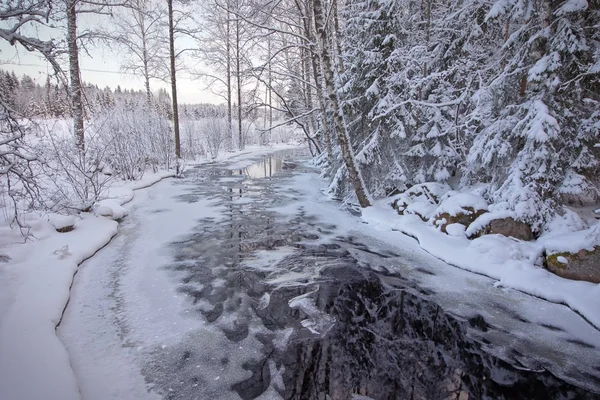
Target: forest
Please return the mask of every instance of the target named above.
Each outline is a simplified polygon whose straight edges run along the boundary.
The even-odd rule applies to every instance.
[[[69,118],[74,147],[86,152],[87,126],[110,107],[139,110],[138,118],[164,118],[164,137],[172,137],[174,165],[182,158],[180,119],[201,118],[201,111],[191,112],[177,103],[177,72],[192,75],[223,100],[216,118],[222,121],[224,149],[244,148],[248,121],[260,123],[260,136],[282,126],[292,126],[301,133],[330,182],[330,195],[367,207],[374,199],[402,192],[416,184],[435,182],[477,193],[498,210],[509,211],[538,235],[566,204],[594,204],[599,198],[600,64],[600,14],[598,1],[575,0],[557,1],[500,0],[492,3],[476,1],[336,0],[252,1],[248,0],[178,1],[131,0],[127,2],[71,0],[21,0],[6,2],[0,10],[1,37],[10,44],[41,55],[55,71],[41,84],[5,71],[2,75],[2,177],[13,181],[11,188],[27,188],[24,171],[39,158],[26,139],[36,125],[25,122],[51,118]],[[80,77],[79,55],[107,43],[120,49],[126,55],[121,67],[143,78],[146,90],[130,92],[84,84]],[[170,84],[169,94],[163,87],[154,93],[151,86],[160,81]],[[88,22],[90,14],[103,22],[98,27]]]

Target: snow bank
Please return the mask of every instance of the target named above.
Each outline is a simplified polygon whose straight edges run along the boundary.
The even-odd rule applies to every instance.
[[[398,216],[389,205],[389,199],[378,201],[374,206],[363,210],[362,218],[366,222],[372,224],[378,229],[386,231],[392,229],[416,238],[423,249],[443,261],[460,268],[488,276],[499,281],[495,286],[515,289],[553,302],[565,304],[581,315],[595,327],[600,329],[600,308],[597,303],[600,298],[600,285],[588,282],[568,280],[557,276],[538,265],[545,248],[568,249],[570,245],[577,247],[588,241],[600,232],[600,225],[586,233],[579,233],[579,241],[572,236],[567,239],[548,235],[535,242],[525,242],[498,235],[487,235],[471,241],[458,235],[450,236],[440,232],[414,215]]]
[[[108,243],[117,232],[117,222],[84,213],[75,224],[75,230],[67,233],[54,233],[45,239],[3,249],[12,260],[2,270],[0,280],[2,288],[10,287],[11,298],[3,300],[0,327],[0,399],[57,399],[64,400],[80,398],[75,377],[70,365],[68,354],[55,334],[55,327],[59,322],[69,297],[69,289],[78,265]]]
[[[465,235],[465,231],[466,227],[464,225],[457,223],[453,223],[455,224],[450,224],[446,226],[446,232],[451,236],[464,237]]]
[[[427,220],[434,215],[439,203],[440,199],[451,189],[449,185],[433,182],[414,185],[404,192],[389,199],[388,204],[396,203],[399,212],[410,214],[416,214]]]
[[[28,219],[35,239],[22,244],[14,244],[15,236],[3,236],[0,251],[11,259],[0,271],[0,285],[7,293],[0,300],[0,399],[54,399],[67,400],[80,398],[79,390],[66,350],[55,334],[55,330],[68,301],[71,283],[79,265],[108,243],[117,232],[118,223],[114,221],[124,217],[128,212],[121,206],[133,198],[135,190],[147,187],[167,177],[174,176],[170,171],[145,175],[141,181],[120,182],[109,189],[108,194],[111,198],[103,200],[94,205],[92,214],[83,213],[76,217],[51,214],[45,220],[30,215]],[[74,224],[74,231],[60,234],[55,230]]]
[[[432,217],[435,213],[437,206],[433,204],[425,202],[416,202],[408,205],[404,210],[405,214],[415,214],[427,220]]]

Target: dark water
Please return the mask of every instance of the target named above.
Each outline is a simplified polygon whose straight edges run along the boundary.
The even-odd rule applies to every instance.
[[[248,168],[230,170],[217,166],[205,167],[192,172],[181,184],[196,182],[180,200],[190,202],[207,196],[223,207],[222,218],[201,220],[195,231],[172,245],[176,256],[170,268],[179,279],[179,291],[187,294],[197,317],[218,328],[232,346],[254,339],[260,344],[258,354],[241,366],[247,374],[221,390],[234,392],[243,399],[257,399],[272,387],[283,399],[351,399],[355,394],[380,399],[597,399],[600,388],[600,358],[597,366],[591,366],[588,376],[578,377],[585,385],[568,383],[542,368],[531,368],[537,364],[529,355],[512,350],[504,361],[483,350],[494,344],[469,333],[510,328],[493,326],[476,313],[468,320],[456,318],[428,298],[429,293],[399,274],[389,272],[383,261],[400,257],[392,251],[371,248],[356,237],[348,236],[338,231],[336,226],[320,221],[303,208],[285,216],[273,209],[295,202],[299,195],[293,188],[281,186],[291,174],[302,173],[305,167],[279,156],[265,159]],[[196,348],[183,344],[163,367],[155,365],[148,378],[165,397],[171,399],[206,398],[202,378],[190,366],[204,361]],[[283,250],[283,254],[265,268],[252,268],[252,260],[257,251]],[[351,249],[359,249],[368,256],[358,260]],[[224,356],[217,362],[224,366],[233,361]]]

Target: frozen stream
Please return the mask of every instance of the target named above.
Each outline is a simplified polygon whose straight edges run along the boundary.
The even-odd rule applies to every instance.
[[[285,152],[263,159],[242,158],[189,170],[184,179],[165,181],[138,193],[114,241],[79,268],[69,305],[57,333],[67,348],[84,399],[336,399],[591,399],[600,396],[600,333],[566,307],[494,286],[493,280],[448,266],[423,252],[414,240],[395,232],[379,233],[320,193],[326,184],[304,161],[301,153]]]

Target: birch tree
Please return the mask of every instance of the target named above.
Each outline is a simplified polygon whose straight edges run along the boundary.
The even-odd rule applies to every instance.
[[[107,36],[114,39],[125,51],[125,58],[122,65],[124,71],[142,75],[148,103],[152,102],[152,93],[150,83],[151,79],[162,79],[170,74],[165,69],[167,64],[164,54],[168,45],[163,38],[162,26],[165,13],[162,4],[154,0],[130,0],[128,5],[115,13],[113,21],[115,29],[111,29]]]
[[[232,140],[233,134],[233,111],[232,64],[232,40],[231,15],[229,11],[229,0],[225,0],[221,6],[211,0],[203,4],[202,31],[198,41],[199,49],[197,53],[200,63],[204,65],[201,70],[196,73],[207,81],[207,89],[216,95],[224,99],[227,105],[227,132],[224,139],[225,149],[230,152],[233,148]]]
[[[80,75],[79,56],[79,50],[77,28],[77,12],[78,0],[66,0],[67,34],[67,41],[69,60],[69,74],[70,86],[71,108],[73,123],[74,134],[77,142],[77,146],[82,152],[84,149],[85,138],[84,125],[84,114],[82,94],[82,84]]]
[[[179,161],[181,155],[180,132],[179,121],[178,103],[177,96],[176,69],[175,35],[174,15],[173,6],[173,0],[167,0],[168,8],[169,30],[169,44],[170,66],[171,91],[173,114],[173,120],[175,144],[175,151],[176,157]],[[179,163],[177,163],[177,173],[179,173]]]
[[[171,87],[171,93],[173,116],[172,114],[175,142],[175,151],[177,160],[177,171],[179,174],[179,161],[181,157],[181,147],[180,132],[179,115],[177,91],[177,70],[179,67],[177,63],[186,52],[192,52],[198,50],[193,48],[184,46],[176,47],[176,37],[188,37],[195,40],[200,29],[197,22],[194,17],[195,10],[190,9],[192,3],[184,0],[177,2],[181,9],[174,9],[175,0],[167,0],[168,20],[169,52],[170,65],[169,66],[169,71]]]
[[[78,15],[83,14],[110,15],[113,7],[125,5],[124,1],[114,0],[63,0],[64,10],[66,22],[67,49],[69,62],[69,72],[71,107],[71,112],[73,120],[73,128],[77,146],[83,152],[85,148],[85,134],[84,121],[85,115],[83,97],[83,83],[81,79],[80,62],[79,63],[80,42],[83,38],[79,35],[78,28]],[[91,37],[94,36],[88,32],[86,36]]]
[[[335,76],[330,54],[330,48],[331,42],[325,24],[325,11],[321,0],[314,0],[314,22],[318,37],[322,63],[323,63],[323,78],[329,101],[330,102],[337,136],[345,166],[348,171],[348,175],[354,187],[356,195],[361,207],[367,207],[371,205],[371,201],[359,169],[357,167],[346,124],[345,124],[339,102],[337,91],[335,85]]]

